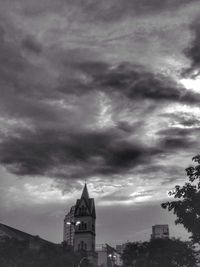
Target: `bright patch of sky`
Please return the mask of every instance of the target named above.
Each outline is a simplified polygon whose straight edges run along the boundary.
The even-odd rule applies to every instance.
[[[99,112],[97,124],[97,127],[102,128],[111,127],[115,125],[112,118],[112,109],[111,102],[108,96],[107,97],[104,93],[100,93],[99,98]]]
[[[193,90],[195,92],[200,94],[200,77],[198,77],[194,79],[186,78],[188,79],[181,79],[180,81],[184,86],[185,88],[189,90]]]

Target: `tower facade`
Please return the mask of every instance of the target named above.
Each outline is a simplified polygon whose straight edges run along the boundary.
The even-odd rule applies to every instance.
[[[95,251],[95,244],[96,228],[95,224],[96,218],[95,206],[94,199],[89,197],[87,186],[85,183],[85,185],[80,199],[77,199],[74,212],[74,218],[75,222],[79,222],[79,224],[75,227],[74,240],[74,251],[84,251],[87,255],[88,259],[93,263],[95,264],[97,261],[97,254]]]
[[[67,242],[68,245],[73,246],[74,244],[74,234],[75,230],[74,229],[74,225],[70,223],[74,222],[74,216],[75,206],[72,206],[69,213],[65,216],[64,222],[63,237],[63,241]]]

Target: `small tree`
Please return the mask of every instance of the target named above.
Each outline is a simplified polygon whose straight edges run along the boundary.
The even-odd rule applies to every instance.
[[[143,267],[142,262],[140,261],[145,260],[146,256],[145,254],[147,249],[148,243],[146,242],[132,242],[134,243],[129,242],[128,244],[127,242],[125,249],[123,250],[122,257],[121,256],[124,266],[127,267],[138,266],[139,263],[141,267]]]
[[[123,251],[122,258],[124,267],[161,267],[159,266],[166,267],[192,267],[196,266],[195,253],[188,243],[181,241],[177,239],[156,239],[149,242],[131,243],[127,243],[125,250]]]
[[[174,197],[176,200],[169,202],[163,203],[161,204],[162,208],[167,209],[172,212],[178,217],[175,221],[176,224],[182,224],[186,228],[188,232],[192,234],[191,238],[194,243],[200,243],[200,155],[196,155],[192,160],[196,163],[196,166],[187,167],[186,171],[189,181],[182,186],[176,185],[174,190],[169,193],[169,195]]]

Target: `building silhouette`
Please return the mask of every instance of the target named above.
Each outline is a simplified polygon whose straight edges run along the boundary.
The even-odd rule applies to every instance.
[[[4,224],[0,223],[0,243],[4,241],[6,239],[16,239],[20,241],[25,241],[30,249],[40,249],[42,246],[47,245],[53,244],[52,242],[45,240],[41,238],[37,235],[35,236],[17,229]]]
[[[117,249],[116,249],[111,246],[107,244],[100,244],[96,246],[96,248],[98,255],[98,266],[101,267],[111,267],[116,266],[114,267],[121,266],[122,266],[121,255],[122,254],[118,252]]]
[[[81,196],[81,198],[76,200],[76,205],[71,208],[69,213],[65,216],[64,223],[64,239],[68,244],[73,246],[75,252],[84,254],[93,264],[97,264],[97,253],[95,252],[96,232],[96,216],[94,199],[89,197],[88,189],[86,183]]]
[[[162,239],[169,238],[169,226],[167,225],[156,225],[152,226],[152,232],[151,239],[157,239],[161,238]]]
[[[69,213],[65,216],[64,222],[63,237],[63,241],[67,243],[68,245],[73,246],[74,242],[74,231],[75,233],[74,225],[70,223],[73,222],[74,222],[74,216],[75,206],[72,206]]]

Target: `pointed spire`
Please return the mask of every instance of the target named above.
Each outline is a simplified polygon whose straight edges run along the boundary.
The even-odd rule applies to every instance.
[[[86,182],[82,193],[81,198],[88,199],[89,199],[88,188],[87,190],[87,185]]]

